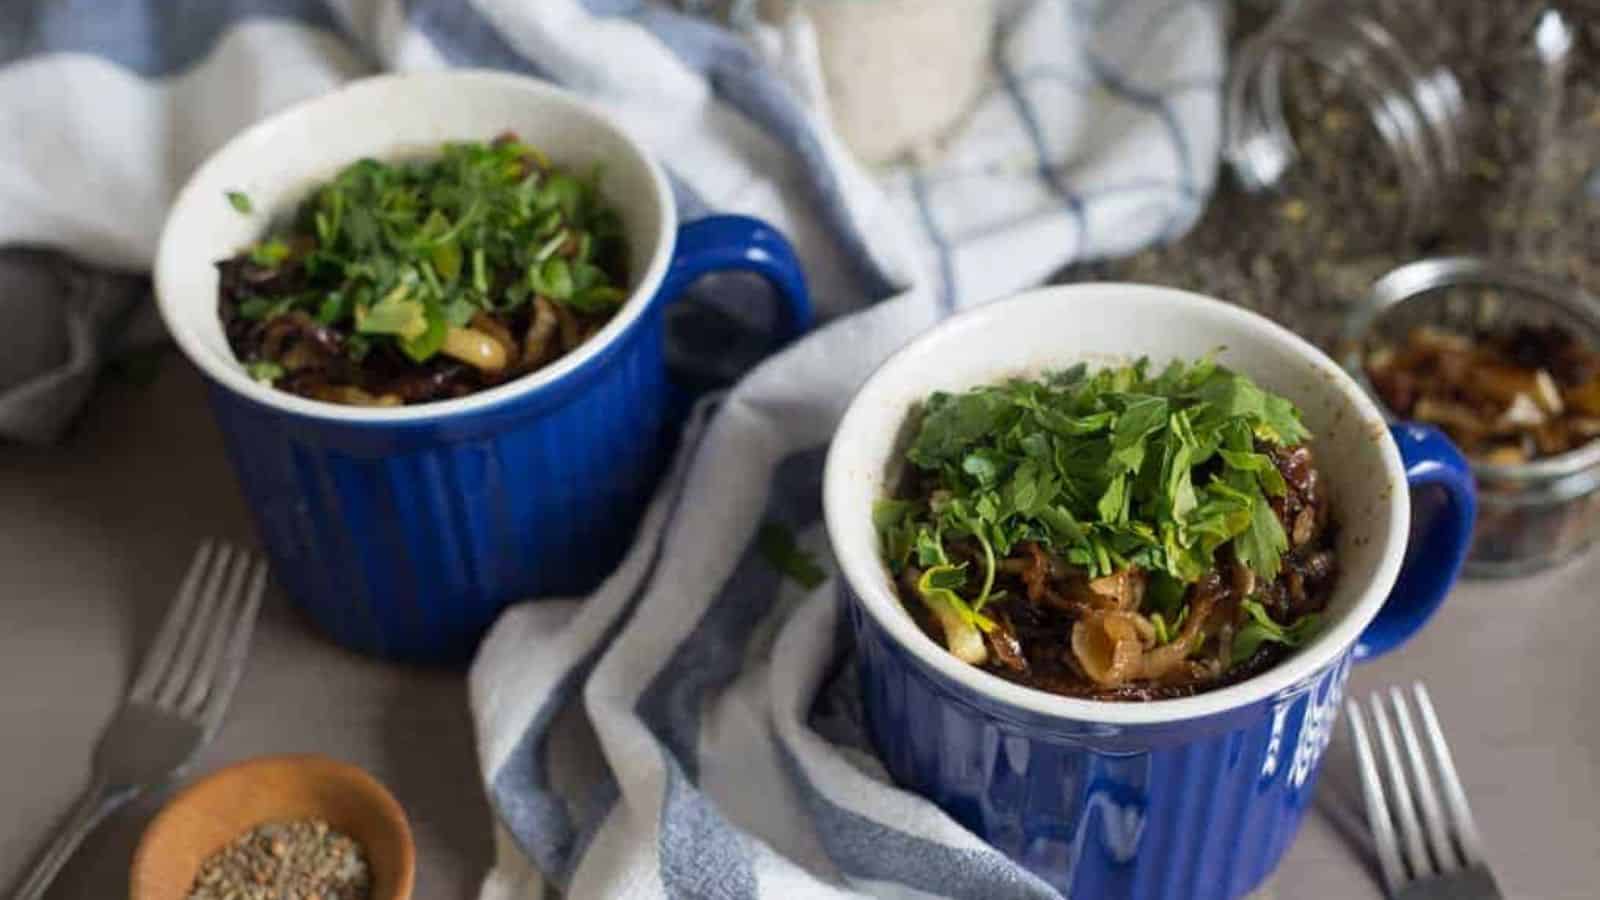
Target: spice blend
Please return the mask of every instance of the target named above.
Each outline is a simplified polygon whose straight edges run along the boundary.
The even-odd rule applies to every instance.
[[[1486,254],[1600,292],[1600,256],[1587,248],[1600,245],[1600,77],[1600,16],[1557,4],[1508,0],[1429,4],[1419,33],[1397,35],[1410,51],[1450,74],[1460,89],[1465,115],[1459,170],[1449,173],[1442,200],[1424,223],[1407,222],[1405,189],[1398,169],[1351,77],[1289,57],[1279,80],[1286,123],[1296,154],[1273,191],[1248,192],[1225,171],[1198,223],[1182,238],[1125,259],[1073,267],[1062,280],[1106,278],[1172,285],[1223,298],[1274,318],[1328,349],[1334,346],[1344,319],[1380,275],[1405,262],[1431,255]],[[1257,31],[1283,6],[1275,3],[1237,3],[1230,39],[1237,45]],[[1540,27],[1556,9],[1572,43],[1559,54],[1540,59]]]
[[[368,900],[371,895],[371,876],[365,852],[358,842],[318,818],[259,825],[205,859],[186,900]]]

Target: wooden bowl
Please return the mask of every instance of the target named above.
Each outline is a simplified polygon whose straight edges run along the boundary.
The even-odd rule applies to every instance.
[[[360,768],[318,755],[280,755],[247,760],[216,771],[178,793],[146,828],[133,859],[130,882],[130,900],[184,900],[205,858],[254,826],[268,822],[318,817],[357,840],[365,850],[372,878],[371,900],[409,900],[413,892],[414,846],[407,817],[390,792]]]

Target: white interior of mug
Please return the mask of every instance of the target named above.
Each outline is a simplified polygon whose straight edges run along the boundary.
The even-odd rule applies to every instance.
[[[555,381],[582,365],[620,335],[644,310],[660,285],[673,251],[676,215],[672,196],[661,170],[625,132],[606,115],[558,89],[526,77],[494,72],[454,70],[369,78],[275,114],[234,137],[199,168],[179,194],[162,232],[154,270],[156,293],[165,324],[186,355],[210,377],[234,391],[274,407],[301,414],[344,421],[398,422],[433,418],[480,409]],[[248,376],[228,345],[218,313],[218,275],[215,265],[261,237],[272,223],[290,214],[311,190],[357,159],[401,160],[427,157],[448,141],[489,140],[509,131],[546,153],[555,164],[582,172],[595,162],[603,165],[602,192],[621,214],[629,246],[630,296],[612,320],[591,340],[534,373],[459,399],[393,408],[352,407],[315,401],[261,384]],[[227,200],[228,191],[241,191],[249,197],[253,212],[241,215]]]
[[[1402,463],[1380,412],[1341,367],[1294,334],[1241,308],[1182,291],[1143,285],[1106,283],[1047,288],[973,309],[949,320],[896,353],[858,390],[835,435],[824,473],[824,514],[836,559],[867,612],[906,649],[935,670],[977,692],[1019,708],[1081,722],[1144,724],[1198,717],[1245,705],[1290,689],[1349,649],[1379,610],[1397,576],[1407,540],[1410,510]],[[1128,362],[1147,355],[1158,367],[1173,359],[1194,359],[1212,350],[1219,361],[1296,403],[1313,435],[1313,449],[1338,521],[1338,577],[1321,634],[1274,667],[1239,684],[1181,699],[1128,703],[1066,698],[1014,684],[958,660],[920,630],[894,593],[871,517],[872,506],[898,477],[908,411],[934,391],[954,391],[1088,362],[1091,366]]]

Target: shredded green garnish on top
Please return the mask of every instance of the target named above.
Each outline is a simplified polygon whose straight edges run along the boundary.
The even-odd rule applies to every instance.
[[[338,399],[340,392],[413,401],[444,398],[498,383],[549,362],[597,330],[627,297],[627,253],[620,214],[601,194],[601,170],[571,171],[555,166],[537,149],[508,134],[491,142],[445,143],[433,159],[397,162],[360,159],[314,190],[289,219],[224,265],[222,296],[225,323],[241,362],[267,359],[281,364],[296,391],[323,399]],[[407,379],[402,363],[426,364],[436,358],[453,358],[475,370],[456,377],[435,366]],[[252,210],[248,196],[231,190],[227,200],[243,214]]]
[[[1187,622],[1186,590],[1222,564],[1247,568],[1260,586],[1276,580],[1291,542],[1273,502],[1283,505],[1287,483],[1270,453],[1300,445],[1311,436],[1294,404],[1207,357],[1154,370],[1148,361],[1094,371],[1082,365],[1035,380],[1018,379],[957,393],[934,393],[925,403],[906,456],[915,488],[878,503],[873,514],[889,567],[896,576],[910,570],[916,592],[940,622],[952,651],[970,661],[988,659],[980,640],[995,627],[984,611],[996,598],[997,561],[1036,549],[1093,579],[1131,571],[1138,574],[1141,600],[1134,609],[1148,626],[1143,641],[1147,649],[1173,643]],[[1292,626],[1279,625],[1251,599],[1229,655],[1244,660],[1265,640],[1296,646],[1316,627],[1316,615],[1307,615]],[[966,548],[958,560],[949,550],[957,543]]]
[[[764,560],[777,572],[809,590],[817,587],[826,579],[826,573],[814,556],[800,546],[792,530],[781,522],[769,521],[762,524],[757,535],[757,548]]]
[[[1293,404],[1207,358],[1194,363],[1175,362],[1152,378],[1147,361],[1090,374],[1083,364],[1040,381],[1017,380],[956,394],[931,395],[907,459],[921,470],[939,473],[947,490],[920,506],[904,500],[882,501],[877,516],[892,566],[939,564],[939,534],[971,535],[991,554],[1006,555],[1019,540],[1039,541],[1096,577],[1133,565],[1189,583],[1210,569],[1217,549],[1232,541],[1241,561],[1267,581],[1275,578],[1288,541],[1267,500],[1286,490],[1281,475],[1255,443],[1295,446],[1310,436]]]

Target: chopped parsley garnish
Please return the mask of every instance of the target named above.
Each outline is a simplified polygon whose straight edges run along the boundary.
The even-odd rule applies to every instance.
[[[1290,625],[1284,626],[1272,619],[1266,610],[1259,602],[1247,598],[1240,602],[1249,619],[1239,630],[1233,641],[1231,664],[1238,664],[1252,657],[1263,642],[1281,643],[1291,647],[1299,646],[1315,633],[1320,625],[1322,617],[1316,613],[1308,613]]]
[[[808,590],[817,587],[825,580],[826,574],[811,554],[799,546],[792,531],[781,523],[770,521],[762,524],[757,535],[757,548],[764,560],[775,570]]]
[[[227,191],[226,197],[231,206],[238,212],[242,214],[249,214],[253,211],[253,206],[251,201],[247,194],[239,191]]]
[[[446,349],[449,330],[466,328],[480,312],[504,324],[526,322],[537,297],[588,317],[609,316],[625,298],[626,253],[620,216],[601,196],[599,168],[581,175],[556,168],[536,149],[508,136],[488,143],[446,143],[437,159],[393,164],[365,158],[346,167],[304,202],[292,219],[247,250],[248,262],[262,270],[292,272],[295,277],[275,280],[254,275],[244,286],[263,283],[262,297],[243,296],[234,307],[238,316],[254,322],[302,312],[319,324],[365,340],[350,342],[351,358],[381,342],[391,342],[419,364]],[[241,213],[250,211],[249,198],[231,191],[227,198]]]
[[[907,455],[915,497],[882,500],[873,513],[889,566],[897,576],[911,566],[920,573],[916,588],[953,643],[992,629],[983,612],[993,598],[997,564],[1024,542],[1032,542],[1094,579],[1134,567],[1149,576],[1144,606],[1158,646],[1171,641],[1185,622],[1184,590],[1216,567],[1224,547],[1264,585],[1275,580],[1290,542],[1270,500],[1285,495],[1285,479],[1266,451],[1301,444],[1310,436],[1293,404],[1208,358],[1153,370],[1148,361],[1093,372],[1083,365],[1036,380],[1014,380],[957,394],[935,393],[925,403]],[[1258,603],[1234,650],[1252,652],[1264,639],[1295,645],[1316,625],[1303,622],[1277,630]],[[957,561],[947,552],[952,540],[977,548]],[[966,637],[952,636],[952,622],[965,623]]]
[[[284,374],[284,368],[277,363],[269,360],[261,360],[248,363],[245,368],[252,379],[269,385]]]

